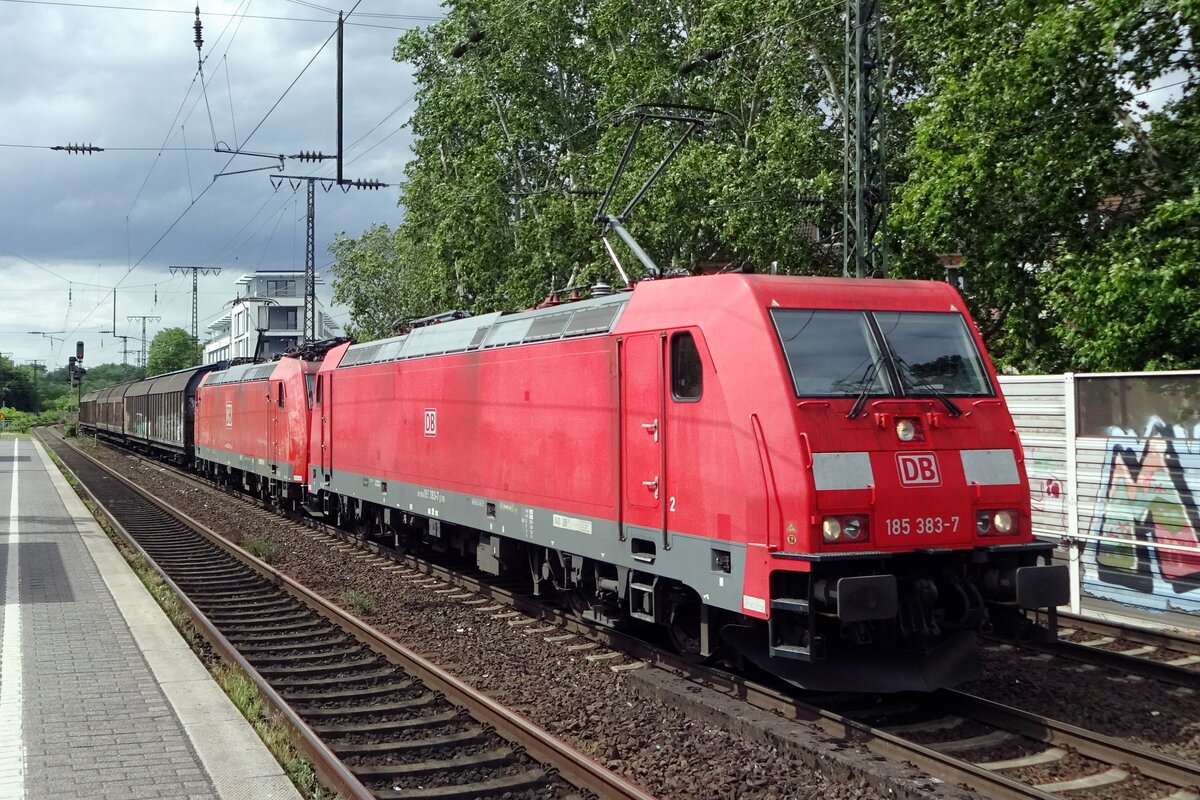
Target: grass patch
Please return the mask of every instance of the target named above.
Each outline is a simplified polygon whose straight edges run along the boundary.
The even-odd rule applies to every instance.
[[[336,797],[319,784],[311,759],[294,748],[292,730],[280,716],[268,710],[256,685],[240,668],[222,663],[213,669],[214,678],[246,719],[253,727],[294,784],[304,796],[313,800],[332,800]]]
[[[364,615],[369,615],[373,613],[375,609],[375,601],[371,595],[358,590],[351,589],[346,591],[342,594],[342,600],[346,606],[357,613]]]
[[[191,648],[195,650],[201,641],[201,636],[193,624],[191,616],[177,596],[157,572],[152,569],[141,554],[131,550],[123,554],[143,584]]]
[[[241,543],[242,548],[264,562],[271,563],[277,555],[279,549],[277,544],[262,536],[254,534],[245,537]]]

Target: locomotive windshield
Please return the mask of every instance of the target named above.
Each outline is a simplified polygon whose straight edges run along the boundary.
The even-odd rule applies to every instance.
[[[772,309],[771,313],[798,396],[921,395],[977,396],[994,394],[982,362],[962,315],[950,312],[844,311],[836,310]]]

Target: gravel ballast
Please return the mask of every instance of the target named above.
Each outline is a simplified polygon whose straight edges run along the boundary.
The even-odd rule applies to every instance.
[[[591,650],[569,650],[583,640],[552,641],[560,631],[540,632],[545,623],[520,624],[529,618],[492,609],[492,603],[450,598],[446,584],[372,563],[345,546],[334,546],[276,515],[179,476],[164,467],[98,446],[85,449],[187,515],[236,541],[251,534],[274,544],[273,566],[345,608],[347,590],[363,593],[373,601],[373,612],[361,616],[388,635],[462,678],[660,798],[871,798],[972,796],[911,768],[886,762],[853,743],[836,740],[804,723],[790,723],[655,669],[612,670],[629,659],[588,661]],[[983,649],[984,676],[959,689],[1189,760],[1200,760],[1200,701],[1195,692],[1061,661],[1045,660],[1012,648]]]

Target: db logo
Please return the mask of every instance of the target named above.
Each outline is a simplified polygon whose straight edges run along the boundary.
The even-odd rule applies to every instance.
[[[930,452],[918,453],[897,454],[897,462],[900,481],[903,486],[938,486],[941,482],[935,454]]]
[[[424,410],[424,435],[427,437],[436,437],[437,433],[437,413],[436,409],[428,408]]]
[[[233,404],[231,401],[227,401],[225,405],[225,426],[228,428],[232,428],[233,424]]]

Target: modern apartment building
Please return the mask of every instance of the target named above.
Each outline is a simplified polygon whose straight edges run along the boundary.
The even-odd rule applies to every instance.
[[[203,358],[206,364],[230,359],[254,357],[261,332],[262,346],[258,356],[268,359],[298,344],[303,339],[304,289],[304,271],[259,271],[245,274],[236,281],[238,298],[224,316],[208,326]],[[316,309],[316,340],[342,335],[340,327],[324,310],[318,298]],[[317,284],[324,283],[318,275]]]

